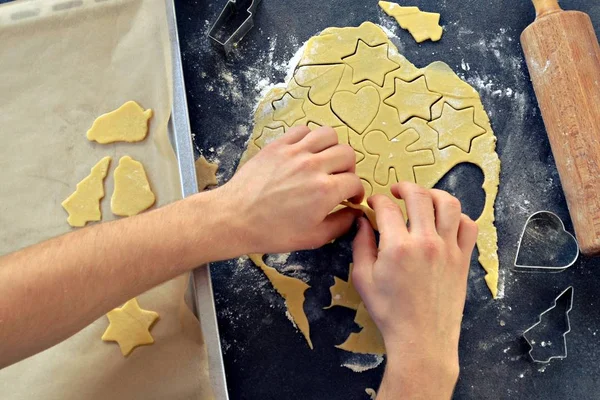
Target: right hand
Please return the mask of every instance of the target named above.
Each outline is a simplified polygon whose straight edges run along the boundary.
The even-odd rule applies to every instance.
[[[242,233],[240,244],[243,253],[280,253],[320,247],[345,233],[351,226],[360,212],[346,208],[331,214],[334,208],[344,200],[351,199],[360,203],[365,191],[355,171],[355,154],[351,146],[339,144],[336,132],[331,128],[321,128],[311,131],[306,127],[297,127],[289,130],[285,135],[268,145],[242,167],[229,182],[220,189],[220,197],[236,213],[238,231]]]
[[[468,217],[461,213],[460,201],[447,193],[439,190],[428,190],[411,183],[405,182],[391,186],[393,196],[405,200],[410,228],[405,222],[401,209],[388,197],[379,195],[369,198],[369,205],[375,210],[380,234],[379,250],[376,244],[374,234],[368,222],[362,217],[354,244],[354,258],[353,281],[367,309],[383,336],[388,357],[388,365],[400,360],[401,366],[416,374],[423,373],[434,379],[445,377],[451,394],[458,372],[458,343],[466,293],[467,279],[471,256],[477,237],[477,225]]]

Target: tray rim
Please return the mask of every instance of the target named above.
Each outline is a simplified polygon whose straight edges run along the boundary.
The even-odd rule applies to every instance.
[[[169,130],[172,134],[174,147],[179,167],[182,196],[187,197],[198,193],[191,134],[185,85],[182,64],[175,8],[174,0],[165,0],[171,49],[173,88],[173,102],[169,126]],[[193,313],[199,318],[207,350],[210,381],[214,399],[229,400],[222,352],[209,264],[197,267],[190,275],[189,291],[193,294]]]

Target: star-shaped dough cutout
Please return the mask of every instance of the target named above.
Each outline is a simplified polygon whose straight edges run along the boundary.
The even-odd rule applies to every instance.
[[[402,124],[412,117],[417,117],[428,120],[431,120],[431,106],[443,96],[438,93],[432,92],[428,89],[425,78],[426,77],[422,76],[411,82],[406,82],[398,78],[395,79],[395,90],[393,94],[384,100],[384,103],[397,108],[399,119]]]
[[[368,80],[380,86],[383,86],[386,74],[400,67],[399,65],[388,58],[388,44],[386,43],[377,46],[371,47],[361,40],[359,40],[355,54],[342,59],[352,68],[352,83],[356,84],[363,81]]]
[[[259,137],[254,140],[255,145],[261,149],[262,149],[266,146],[272,142],[285,134],[285,129],[282,127],[271,128],[269,127],[264,127]]]
[[[125,303],[123,307],[114,309],[106,314],[110,323],[102,337],[102,341],[116,341],[119,345],[122,353],[125,357],[130,354],[134,348],[138,346],[152,344],[154,340],[149,331],[152,326],[159,317],[158,313],[141,309],[136,298],[134,298]]]
[[[198,191],[202,191],[211,186],[215,186],[218,184],[216,174],[218,167],[218,163],[211,163],[206,160],[202,155],[195,163],[195,168],[197,179]]]
[[[304,100],[295,98],[286,92],[282,98],[273,102],[272,104],[274,109],[273,120],[285,122],[287,126],[291,126],[300,119],[306,116],[306,115],[303,109]]]
[[[468,153],[470,152],[471,143],[473,139],[485,133],[487,131],[474,122],[474,107],[457,110],[452,107],[448,103],[444,103],[441,116],[437,119],[428,123],[428,125],[438,132],[438,148],[443,149],[449,146],[453,145]]]

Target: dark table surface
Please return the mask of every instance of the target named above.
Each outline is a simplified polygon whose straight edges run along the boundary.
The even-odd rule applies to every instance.
[[[288,71],[287,63],[306,40],[328,26],[356,26],[367,20],[386,26],[396,37],[391,38],[402,54],[419,67],[440,59],[446,62],[480,93],[498,140],[497,150],[502,162],[500,189],[496,209],[503,298],[492,300],[482,278],[482,270],[474,259],[472,266],[460,347],[461,375],[455,394],[456,399],[586,399],[599,398],[600,380],[599,344],[600,312],[597,291],[600,261],[582,258],[567,271],[557,274],[524,274],[510,271],[525,218],[538,209],[556,212],[571,229],[561,186],[519,44],[519,35],[535,16],[530,0],[498,0],[491,2],[476,0],[414,0],[409,4],[440,13],[445,32],[440,42],[418,44],[378,9],[376,0],[340,0],[335,2],[318,0],[263,0],[258,9],[255,26],[235,52],[226,56],[208,43],[207,32],[226,1],[176,1],[191,121],[197,150],[209,159],[221,162],[220,183],[231,177],[252,128],[252,111],[266,83],[282,82]],[[353,312],[340,308],[322,310],[330,301],[329,288],[335,275],[346,279],[350,253],[350,235],[337,243],[316,251],[292,254],[285,264],[274,265],[282,271],[304,278],[310,285],[305,306],[315,348],[312,352],[287,319],[283,302],[260,271],[244,260],[212,264],[212,271],[229,389],[232,399],[366,399],[365,387],[377,388],[386,362],[360,374],[340,365],[377,363],[374,357],[355,357],[335,348],[353,329]],[[528,349],[521,337],[524,330],[533,324],[541,312],[551,306],[555,297],[571,284],[575,290],[571,332],[567,337],[569,354],[566,360],[554,360],[546,366],[532,363],[527,356]],[[473,217],[481,210],[483,192],[474,183],[481,182],[481,173],[466,166],[455,170],[438,185],[458,194]],[[589,12],[596,28],[600,28],[600,2],[593,0],[562,0],[561,7]],[[559,347],[560,336],[552,343]]]

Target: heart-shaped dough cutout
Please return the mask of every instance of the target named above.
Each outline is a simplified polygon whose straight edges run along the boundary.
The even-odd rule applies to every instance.
[[[360,134],[362,134],[375,118],[379,109],[380,99],[378,91],[373,86],[365,86],[355,93],[344,91],[336,92],[331,101],[332,111],[344,122],[351,128]]]
[[[535,213],[528,218],[522,233],[515,260],[514,267],[517,271],[534,272],[561,272],[575,263],[579,255],[579,246],[574,236],[566,230],[562,221],[556,214],[546,211],[541,211]]]
[[[309,94],[309,99],[315,104],[323,106],[327,104],[331,99],[341,80],[345,68],[343,64],[334,64],[332,65],[314,65],[299,67],[295,74],[294,78],[299,85],[305,87],[310,87]]]

